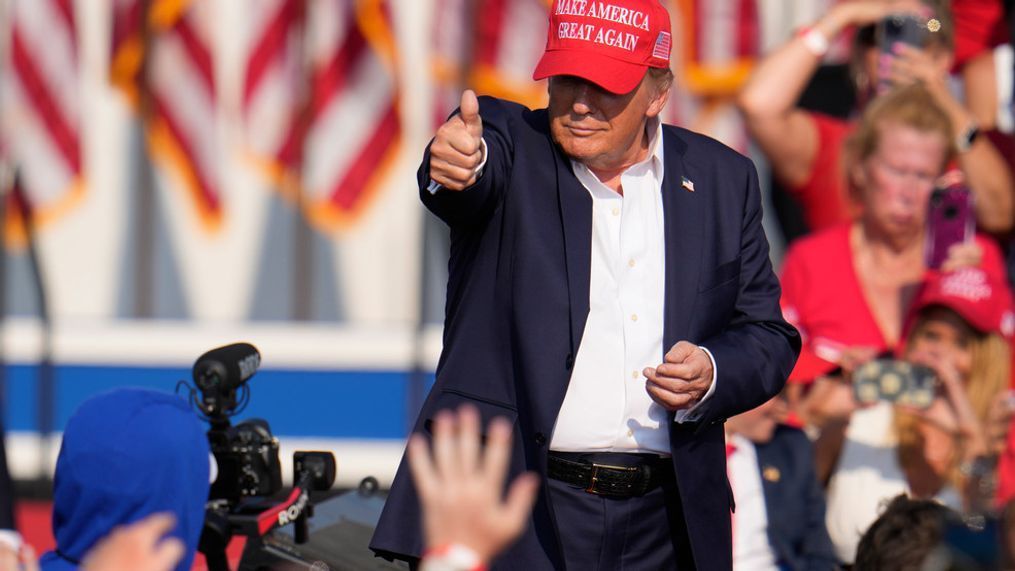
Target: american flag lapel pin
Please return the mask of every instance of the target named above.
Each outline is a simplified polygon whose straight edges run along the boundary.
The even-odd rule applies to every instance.
[[[681,176],[681,185],[686,191],[691,192],[695,191],[693,182],[685,176]]]

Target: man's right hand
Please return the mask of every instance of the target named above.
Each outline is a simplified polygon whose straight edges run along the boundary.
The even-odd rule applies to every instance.
[[[459,113],[452,117],[439,128],[430,149],[430,178],[447,190],[460,191],[474,184],[477,178],[476,168],[483,162],[482,141],[483,130],[477,95],[471,90],[465,90],[462,94]]]

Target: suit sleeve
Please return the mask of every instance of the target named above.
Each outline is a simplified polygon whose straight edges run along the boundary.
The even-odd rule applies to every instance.
[[[429,189],[430,181],[429,163],[430,159],[430,143],[425,150],[422,162],[417,172],[417,179],[421,200],[427,208],[451,227],[459,227],[473,225],[483,225],[502,200],[509,179],[513,149],[510,135],[508,114],[499,100],[488,97],[479,97],[480,115],[483,121],[483,136],[487,149],[486,164],[480,177],[472,186],[458,192],[443,189],[431,194]]]
[[[757,174],[752,163],[746,157],[739,157],[744,163],[746,195],[742,211],[735,214],[741,221],[740,247],[741,265],[739,286],[733,315],[725,329],[717,335],[700,343],[712,352],[721,375],[715,394],[702,406],[700,417],[702,425],[721,422],[727,418],[760,405],[781,391],[800,351],[800,339],[796,330],[783,319],[780,307],[780,286],[771,266],[768,243],[762,228],[762,214]]]

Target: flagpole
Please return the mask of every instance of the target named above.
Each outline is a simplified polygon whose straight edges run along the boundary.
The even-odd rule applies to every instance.
[[[313,64],[309,60],[307,16],[309,12],[306,2],[296,2],[298,13],[294,16],[299,73],[301,91],[298,95],[298,107],[296,119],[296,139],[295,164],[291,167],[296,176],[290,180],[290,189],[293,199],[294,219],[292,227],[292,273],[289,280],[291,297],[291,319],[298,321],[309,321],[312,317],[315,270],[312,248],[313,242],[313,232],[306,219],[307,202],[304,187],[305,143],[310,121],[313,93]]]
[[[8,419],[6,414],[8,401],[7,380],[8,365],[5,357],[4,344],[0,341],[0,395],[2,393],[3,413],[0,417],[3,421],[0,425],[0,461],[2,465],[0,472],[0,523],[0,529],[13,528],[15,494],[6,459],[5,431]],[[3,226],[0,230],[0,327],[0,331],[6,332],[7,302],[7,273],[8,251],[6,222],[8,218],[8,198],[13,185],[13,165],[4,157],[0,157],[0,222]],[[47,456],[41,452],[49,450],[46,437],[40,433],[40,459],[38,463],[37,481],[45,481],[49,483],[47,479],[48,473]],[[0,17],[0,24],[7,30],[5,14]]]
[[[55,430],[55,380],[53,366],[53,326],[44,274],[40,258],[33,209],[28,196],[20,182],[20,173],[15,168],[11,190],[19,217],[23,221],[26,240],[26,249],[30,265],[32,280],[35,286],[41,330],[41,344],[37,375],[37,403],[38,427],[41,435],[39,480],[41,484],[48,481],[48,471],[52,445],[51,438]]]
[[[155,219],[155,188],[154,171],[151,162],[152,153],[147,136],[147,130],[154,114],[150,85],[150,71],[152,43],[152,31],[150,23],[151,0],[140,0],[142,56],[137,82],[138,98],[138,113],[141,136],[138,170],[137,192],[134,213],[134,233],[135,237],[134,260],[134,302],[133,313],[135,318],[150,318],[154,316]]]

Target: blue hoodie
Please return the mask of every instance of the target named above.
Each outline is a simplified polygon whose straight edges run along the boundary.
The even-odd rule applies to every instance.
[[[94,397],[82,404],[70,419],[65,429],[55,473],[53,527],[58,548],[42,556],[41,567],[47,571],[75,570],[87,552],[116,526],[131,523],[157,512],[172,512],[178,523],[172,534],[186,544],[186,555],[177,567],[179,571],[190,570],[204,521],[204,510],[209,490],[209,447],[203,424],[182,398],[166,393],[140,389],[117,389]]]

